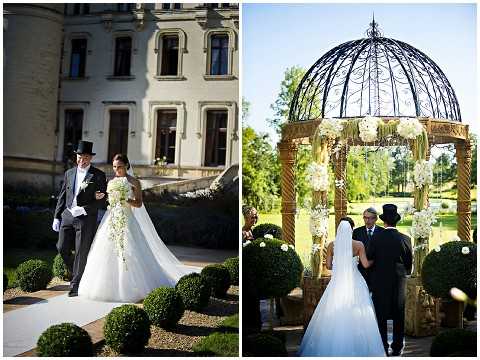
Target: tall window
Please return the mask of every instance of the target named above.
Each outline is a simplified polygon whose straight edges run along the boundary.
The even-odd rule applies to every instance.
[[[228,74],[228,35],[224,34],[211,35],[211,44],[210,75],[224,75]]]
[[[109,135],[108,158],[108,162],[112,159],[115,154],[120,153],[127,154],[128,140],[128,134],[129,110],[110,110],[110,126]]]
[[[128,12],[134,9],[134,4],[132,3],[118,3],[117,6],[117,11],[122,12]]]
[[[156,145],[155,158],[166,158],[167,163],[175,163],[176,134],[177,112],[176,110],[158,110],[157,115],[157,130]]]
[[[70,77],[78,78],[85,76],[85,69],[87,46],[87,39],[72,39],[71,46],[71,52],[70,73]]]
[[[218,3],[206,3],[205,5],[206,7],[211,9],[218,8]]]
[[[228,116],[227,111],[219,110],[214,110],[210,111],[207,111],[207,116],[205,150],[205,166],[216,166],[225,165],[226,155],[227,120]]]
[[[76,3],[74,4],[73,5],[73,15],[89,14],[90,12],[90,4],[84,4]]]
[[[81,4],[75,3],[73,7],[73,15],[79,15],[81,11]]]
[[[179,46],[179,39],[177,35],[167,35],[162,37],[162,58],[161,75],[178,75],[178,68]]]
[[[174,3],[173,5],[174,9],[178,10],[181,9],[181,3]]]
[[[63,153],[63,161],[66,163],[72,162],[75,163],[76,161],[74,151],[78,143],[82,138],[83,114],[83,110],[65,110],[65,119]]]
[[[115,43],[115,57],[114,72],[114,76],[130,76],[131,56],[132,41],[131,37],[117,37]]]
[[[162,9],[165,10],[169,10],[170,8],[170,3],[162,3]]]
[[[230,3],[221,3],[221,7],[224,8],[229,8],[230,7]]]

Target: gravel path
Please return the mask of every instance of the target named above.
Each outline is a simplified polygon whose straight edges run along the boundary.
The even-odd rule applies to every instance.
[[[21,290],[19,286],[14,288],[10,288],[6,290],[3,294],[3,301],[9,300],[14,298],[17,297],[27,296],[31,296],[31,293],[27,292]],[[47,286],[47,290],[52,290],[53,287],[61,285],[67,285],[67,287],[69,283],[62,280],[60,278],[54,277]]]
[[[201,338],[213,333],[222,320],[231,315],[238,313],[239,309],[238,286],[232,286],[229,290],[225,299],[211,298],[210,303],[207,308],[200,313],[186,310],[182,318],[175,329],[169,331],[153,326],[151,328],[151,337],[147,346],[143,352],[138,354],[133,354],[136,356],[194,356],[192,348]],[[122,356],[112,351],[106,344],[95,354],[98,356]]]

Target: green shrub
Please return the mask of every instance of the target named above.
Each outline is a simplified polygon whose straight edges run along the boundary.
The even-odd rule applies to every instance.
[[[175,327],[178,322],[184,314],[185,307],[180,293],[173,288],[163,287],[159,287],[151,292],[143,301],[144,309],[152,323],[157,326],[168,329]]]
[[[71,280],[72,277],[65,264],[60,254],[57,254],[54,259],[52,268],[53,272],[53,276],[55,276],[63,280]]]
[[[23,291],[32,292],[40,290],[45,289],[52,278],[52,273],[51,269],[45,261],[39,260],[28,260],[28,261],[21,263],[16,270],[16,274],[17,282],[20,287]]]
[[[441,202],[441,208],[443,209],[447,209],[449,208],[449,204],[446,202]]]
[[[197,343],[193,346],[193,350],[197,355],[210,356],[239,357],[239,335],[236,333],[221,333],[215,332],[205,337],[204,337]]]
[[[287,356],[287,351],[285,345],[281,340],[276,337],[272,335],[261,333],[248,335],[244,340],[243,345],[243,356],[267,356],[271,357],[282,356]]]
[[[453,286],[463,291],[470,297],[476,297],[476,259],[476,244],[466,241],[451,241],[440,246],[440,251],[432,250],[426,257],[422,266],[422,282],[425,289],[430,295],[447,299],[451,298],[449,292]],[[465,247],[469,249],[469,254],[463,254],[461,249]]]
[[[256,226],[252,229],[252,234],[254,238],[254,239],[263,238],[264,238],[265,235],[269,234],[273,236],[274,238],[278,239],[282,239],[282,228],[279,226],[275,224],[269,223],[263,223]]]
[[[3,274],[3,292],[5,292],[8,287],[8,277],[4,272]]]
[[[239,285],[239,257],[237,256],[238,257],[234,257],[226,259],[223,264],[227,269],[229,271],[230,277],[230,281],[231,285]]]
[[[430,356],[437,357],[460,356],[467,356],[476,357],[476,332],[470,331],[463,329],[449,329],[437,335],[433,341],[430,350]]]
[[[230,275],[228,269],[224,266],[220,264],[212,264],[214,265],[209,265],[203,268],[201,272],[201,276],[205,278],[210,285],[212,289],[212,294],[216,297],[224,297],[230,286]]]
[[[243,271],[244,287],[247,287],[250,294],[256,298],[263,299],[286,296],[290,291],[299,286],[303,270],[303,265],[297,253],[283,241],[263,238],[265,239],[258,239],[243,247]],[[282,250],[283,246],[287,251]]]
[[[237,332],[238,334],[239,328],[239,314],[234,314],[224,319],[218,326],[218,330],[222,332]]]
[[[211,293],[212,292],[210,284],[200,274],[196,273],[192,273],[182,277],[177,283],[175,288],[182,298],[186,309],[195,311],[199,311],[203,309],[208,305]]]
[[[60,324],[51,326],[41,334],[37,342],[37,354],[43,357],[47,356],[50,357],[93,356],[93,345],[89,334],[82,328],[72,323],[62,323]]]
[[[115,308],[107,315],[103,328],[106,344],[115,351],[121,353],[133,353],[142,351],[151,335],[149,318],[144,310],[132,304],[127,304]]]

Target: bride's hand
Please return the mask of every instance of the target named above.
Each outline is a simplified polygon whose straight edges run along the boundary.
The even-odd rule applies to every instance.
[[[106,193],[101,193],[100,191],[96,191],[95,194],[95,196],[96,200],[100,200],[104,198],[105,194]]]

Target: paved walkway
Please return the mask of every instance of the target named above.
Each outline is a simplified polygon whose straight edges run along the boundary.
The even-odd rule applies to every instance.
[[[40,334],[50,326],[63,322],[72,322],[84,328],[90,335],[95,345],[103,341],[103,319],[113,308],[121,305],[121,303],[109,303],[93,301],[79,298],[68,298],[66,294],[68,290],[68,282],[51,288],[8,300],[4,302],[3,330],[4,328],[3,349],[3,356],[34,356],[36,343]],[[222,263],[226,258],[238,255],[234,251],[216,250],[175,246],[168,247],[182,263],[192,266],[203,267],[212,263]]]

